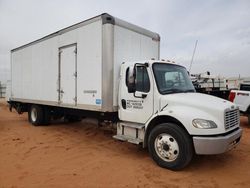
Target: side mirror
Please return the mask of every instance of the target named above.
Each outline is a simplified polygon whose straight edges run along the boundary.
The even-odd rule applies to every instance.
[[[126,81],[128,89],[128,93],[134,93],[136,90],[136,86],[135,82],[136,72],[134,67],[130,66],[131,67],[128,67],[126,75]]]

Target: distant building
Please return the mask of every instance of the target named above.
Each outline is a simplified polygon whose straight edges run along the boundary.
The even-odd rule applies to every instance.
[[[9,79],[10,81],[10,69],[6,68],[0,67],[0,98],[2,98],[6,97],[6,93],[7,83]]]
[[[6,84],[1,82],[0,80],[0,98],[4,98],[6,93]]]

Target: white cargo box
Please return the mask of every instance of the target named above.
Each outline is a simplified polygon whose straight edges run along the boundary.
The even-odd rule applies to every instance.
[[[92,18],[61,30],[38,40],[12,50],[11,53],[11,101],[49,105],[106,112],[112,112],[117,111],[118,101],[118,91],[119,71],[121,63],[125,61],[134,61],[153,58],[159,59],[160,38],[158,34],[149,31],[106,14]]]

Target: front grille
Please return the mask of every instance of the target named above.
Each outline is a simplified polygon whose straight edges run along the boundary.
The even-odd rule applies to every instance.
[[[240,121],[240,114],[239,109],[233,109],[235,110],[230,110],[225,112],[225,128],[226,130],[238,125]]]

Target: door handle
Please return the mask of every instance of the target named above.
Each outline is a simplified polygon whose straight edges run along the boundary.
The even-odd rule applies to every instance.
[[[123,109],[126,109],[126,100],[124,99],[122,99],[121,102]]]

